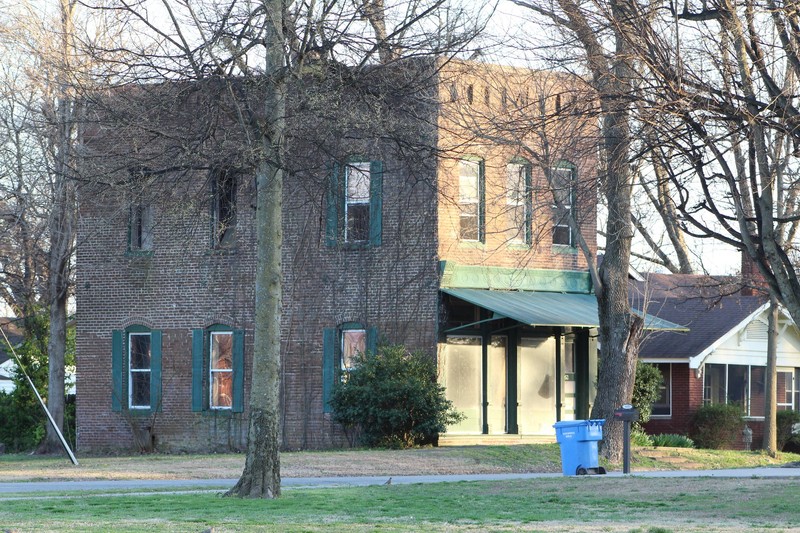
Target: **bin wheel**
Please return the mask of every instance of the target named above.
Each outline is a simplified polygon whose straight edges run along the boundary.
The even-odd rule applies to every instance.
[[[581,466],[576,469],[576,475],[587,475],[588,473],[587,469]]]
[[[600,466],[599,468],[598,466],[598,473],[604,475],[608,472],[606,470],[604,467]]]

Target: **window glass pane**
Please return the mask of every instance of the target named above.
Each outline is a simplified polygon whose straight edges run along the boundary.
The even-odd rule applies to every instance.
[[[369,237],[369,204],[349,204],[347,207],[347,219],[346,240],[351,242],[356,241],[366,241]]]
[[[508,205],[520,205],[524,203],[526,189],[525,185],[526,181],[526,165],[512,163],[512,164],[507,165],[507,201]]]
[[[654,403],[652,407],[652,415],[671,415],[671,365],[667,363],[656,364],[662,376],[662,383],[659,390],[659,397]]]
[[[566,225],[555,225],[553,231],[553,244],[560,245],[572,245],[571,229]]]
[[[150,370],[140,371],[132,370],[130,374],[130,407],[149,407],[150,403]]]
[[[745,365],[728,365],[728,386],[727,403],[732,404],[739,405],[743,410],[746,409],[748,381],[748,367]]]
[[[143,334],[130,334],[130,343],[129,347],[130,359],[130,368],[140,370],[150,370],[150,333],[145,333]]]
[[[211,369],[215,370],[222,369],[232,369],[232,341],[233,337],[232,333],[217,333],[215,332],[211,334]]]
[[[347,201],[351,203],[368,203],[370,198],[370,162],[365,162],[361,163],[355,163],[347,166]]]
[[[553,190],[553,194],[556,201],[556,206],[566,209],[570,209],[573,202],[573,170],[568,168],[552,168],[551,173]]]
[[[219,170],[215,172],[213,184],[213,210],[215,237],[215,245],[228,244],[232,242],[234,238],[236,219],[236,179],[234,173],[223,170]]]
[[[726,376],[725,374],[726,366],[718,364],[706,364],[704,374],[704,403],[709,404],[722,404],[726,403]]]
[[[464,240],[479,240],[479,206],[476,204],[468,204],[466,205],[462,205],[462,211],[460,217],[460,238]]]
[[[459,201],[462,203],[477,203],[479,200],[479,184],[480,166],[478,161],[469,161],[461,160],[459,170]]]
[[[777,372],[777,390],[776,399],[777,397],[778,410],[792,410],[794,406],[792,402],[793,398],[793,370],[782,370]]]
[[[211,379],[211,406],[217,408],[228,408],[232,407],[233,386],[233,373],[230,371],[223,371],[219,372],[212,372]]]
[[[754,366],[750,368],[750,383],[749,416],[765,416],[765,385],[766,367]]]
[[[342,353],[341,366],[342,370],[348,370],[353,368],[355,356],[359,353],[364,353],[366,350],[366,331],[362,329],[358,330],[344,330],[342,333]]]

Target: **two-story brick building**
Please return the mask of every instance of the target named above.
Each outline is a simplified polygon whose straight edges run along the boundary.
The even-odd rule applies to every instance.
[[[327,397],[353,354],[387,342],[425,350],[437,357],[447,395],[467,418],[448,430],[447,438],[493,436],[552,438],[555,420],[588,416],[595,370],[597,312],[584,257],[576,247],[580,236],[590,251],[595,251],[595,129],[578,110],[590,100],[573,77],[468,63],[435,62],[396,69],[389,79],[292,95],[283,206],[282,423],[283,446],[290,449],[341,446],[347,440],[331,418]],[[241,449],[245,445],[253,334],[255,252],[252,160],[246,140],[224,113],[226,97],[213,84],[132,90],[132,101],[103,112],[106,123],[88,131],[85,146],[86,185],[81,195],[77,264],[77,391],[78,448],[85,451],[150,445],[173,450]]]

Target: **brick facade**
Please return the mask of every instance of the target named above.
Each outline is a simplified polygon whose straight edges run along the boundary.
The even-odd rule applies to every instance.
[[[234,135],[218,124],[210,150],[187,155],[174,146],[176,139],[188,141],[203,130],[202,97],[188,94],[148,111],[163,134],[130,152],[131,139],[144,140],[142,129],[115,127],[96,128],[88,142],[86,173],[105,178],[85,188],[81,196],[77,262],[77,388],[78,450],[93,451],[135,448],[147,440],[163,451],[241,450],[246,444],[247,413],[229,410],[193,410],[192,331],[219,324],[244,332],[244,399],[249,396],[253,338],[254,279],[256,256],[253,198],[246,154]],[[479,249],[462,245],[452,231],[454,212],[450,201],[453,178],[453,139],[438,119],[438,100],[423,92],[410,102],[382,102],[383,107],[359,107],[356,115],[327,114],[325,105],[308,101],[298,108],[289,131],[308,131],[308,139],[296,134],[290,141],[283,200],[282,431],[284,449],[326,448],[346,444],[346,437],[323,409],[323,330],[351,322],[377,329],[381,342],[401,343],[435,354],[439,329],[439,261],[446,259],[468,264],[584,271],[587,263],[574,249],[555,249],[546,236],[523,248],[509,247],[502,236],[501,214],[487,207],[487,242]],[[326,205],[331,159],[344,163],[355,158],[383,163],[382,238],[379,247],[326,242]],[[112,411],[112,331],[140,325],[162,333],[162,404],[155,414],[136,416],[126,409]],[[221,247],[212,245],[210,169],[233,162],[239,173],[234,245]],[[154,221],[152,252],[129,252],[130,206],[134,201],[152,205]],[[460,151],[485,157],[487,184],[501,185],[510,151],[476,147]],[[583,233],[593,251],[595,247],[594,201],[582,200]],[[533,227],[550,236],[550,200],[542,196]],[[134,190],[128,177],[132,167],[146,168],[147,184]],[[578,153],[569,160],[592,175],[594,160]],[[370,127],[359,128],[356,116],[383,130],[380,138]],[[353,121],[346,131],[331,132],[329,123],[340,123]],[[533,173],[540,186],[541,173]]]

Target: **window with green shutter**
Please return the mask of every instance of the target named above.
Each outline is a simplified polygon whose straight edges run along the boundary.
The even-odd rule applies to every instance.
[[[124,330],[116,330],[112,332],[112,410],[118,412],[124,409],[130,412],[147,414],[162,410],[162,336],[161,331],[139,326],[132,326]]]
[[[383,166],[381,161],[364,161],[358,160],[342,165],[335,163],[328,166],[328,188],[326,196],[326,245],[331,246],[343,245],[347,247],[378,246],[382,244],[382,226]]]
[[[224,325],[217,324],[206,329],[195,329],[192,333],[192,410],[196,412],[205,411],[242,412],[244,408],[244,331],[234,330]]]
[[[346,373],[352,370],[355,357],[360,351],[369,354],[375,354],[377,350],[377,327],[365,327],[361,324],[356,322],[346,322],[335,328],[327,328],[323,330],[322,386],[322,393],[323,413],[331,412],[330,400],[334,385],[338,381],[342,380]]]

